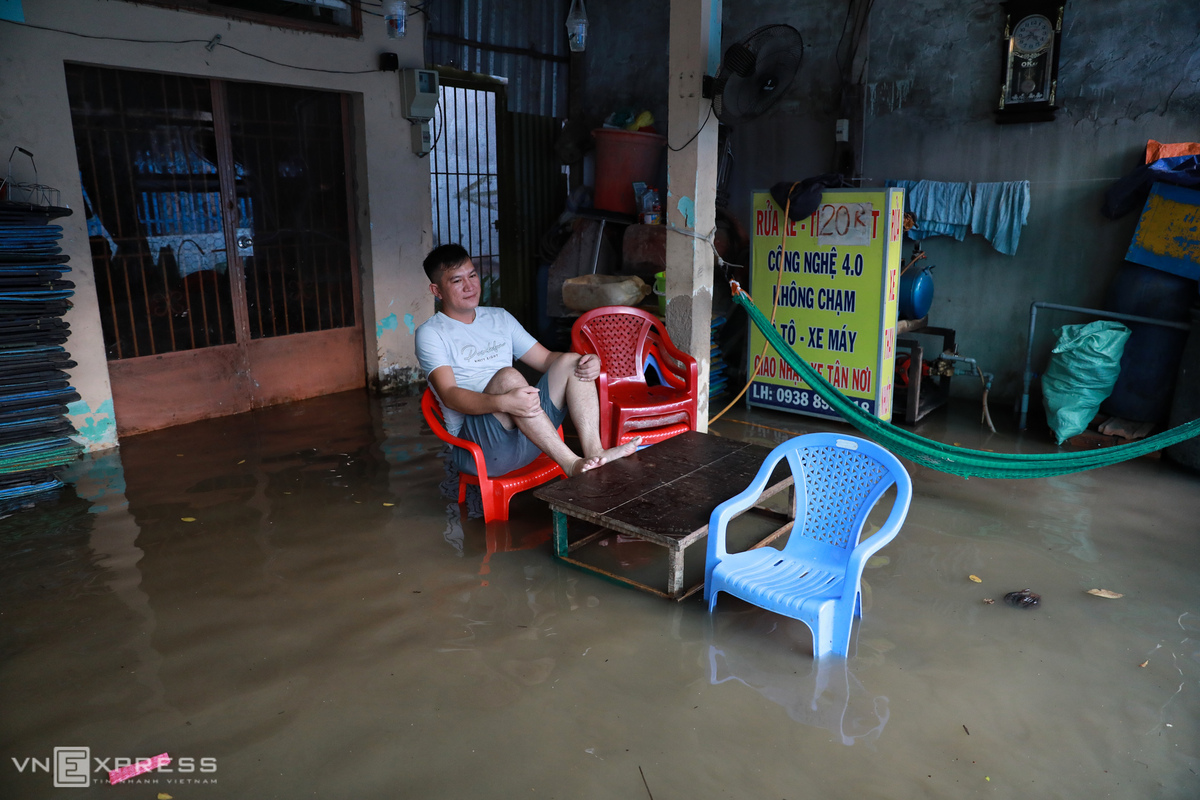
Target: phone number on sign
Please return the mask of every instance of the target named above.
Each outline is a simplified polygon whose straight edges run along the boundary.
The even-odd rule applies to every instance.
[[[756,382],[751,385],[750,399],[752,403],[772,406],[787,410],[793,410],[839,418],[840,416],[821,396],[812,390]],[[874,401],[862,399],[851,400],[868,414],[874,414]]]

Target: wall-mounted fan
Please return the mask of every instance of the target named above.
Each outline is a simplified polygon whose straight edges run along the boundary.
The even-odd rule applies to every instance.
[[[720,123],[718,147],[718,171],[715,203],[719,209],[728,206],[728,184],[733,165],[733,153],[729,135],[730,127],[758,117],[782,98],[794,80],[802,63],[804,47],[801,35],[795,28],[785,24],[773,24],[758,28],[728,48],[711,86],[713,109]]]
[[[785,24],[772,24],[758,28],[728,48],[713,83],[713,108],[720,122],[727,125],[736,125],[758,117],[784,96],[797,75],[803,59],[804,48],[802,36],[795,28]]]

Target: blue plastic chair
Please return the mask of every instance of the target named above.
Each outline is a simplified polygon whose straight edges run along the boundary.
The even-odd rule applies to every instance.
[[[774,448],[748,487],[740,494],[718,505],[710,517],[704,590],[711,614],[719,592],[726,592],[765,609],[802,621],[812,630],[814,656],[847,655],[854,617],[861,617],[861,575],[868,559],[896,536],[908,512],[912,493],[910,477],[897,458],[879,445],[860,438],[830,433],[817,433],[797,437]],[[768,546],[736,553],[727,552],[726,529],[731,519],[755,505],[779,461],[786,458],[795,480],[795,522],[783,549]],[[860,543],[860,537],[869,514],[887,490],[894,485],[897,493],[890,513],[880,529]]]

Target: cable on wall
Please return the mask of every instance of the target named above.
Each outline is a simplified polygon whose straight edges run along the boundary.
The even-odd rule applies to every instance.
[[[160,39],[146,39],[89,34],[26,23],[20,23],[8,20],[0,20],[5,23],[21,27],[51,32],[87,39],[131,43],[183,45],[181,44],[202,44],[211,52],[214,48],[225,48],[249,57],[279,66],[292,69],[329,74],[367,74],[379,72],[377,68],[358,70],[337,70],[302,66],[279,61],[221,42],[218,35],[212,39],[182,39],[178,40]]]

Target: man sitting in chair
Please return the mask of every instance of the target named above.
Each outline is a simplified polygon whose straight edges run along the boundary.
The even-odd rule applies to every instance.
[[[601,369],[598,356],[551,352],[539,343],[505,309],[480,307],[481,281],[468,252],[458,244],[445,244],[434,249],[423,262],[432,293],[442,304],[441,310],[416,329],[416,350],[420,365],[441,406],[447,432],[476,443],[483,449],[488,474],[494,477],[525,466],[543,452],[560,465],[566,475],[573,476],[636,451],[641,437],[605,451],[600,439],[598,396],[595,383]],[[577,455],[556,433],[568,411],[580,436],[584,456]],[[460,472],[475,473],[474,461],[462,448],[455,448],[453,458]],[[515,358],[543,374],[536,387],[530,385],[513,364]]]

